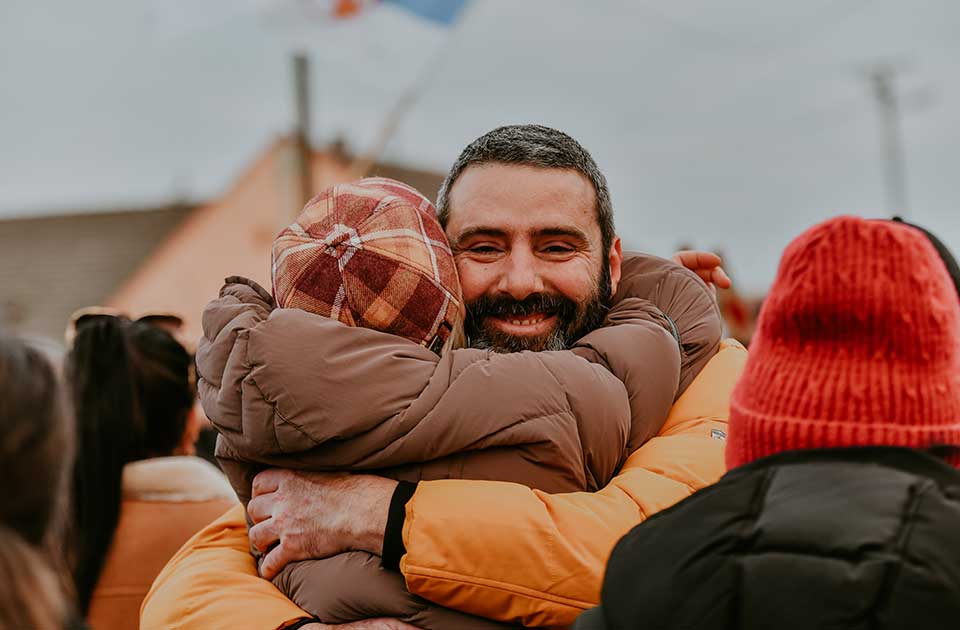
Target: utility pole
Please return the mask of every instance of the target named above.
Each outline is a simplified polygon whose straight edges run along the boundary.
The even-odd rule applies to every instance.
[[[878,64],[869,71],[869,78],[878,107],[880,116],[880,128],[883,156],[883,168],[888,210],[894,215],[907,217],[909,210],[907,194],[906,167],[902,138],[900,105],[896,85],[897,69],[889,64]]]
[[[301,201],[298,208],[307,202],[313,195],[312,160],[312,150],[310,140],[310,96],[309,73],[309,60],[305,53],[297,53],[293,59],[295,98],[297,118],[295,136],[299,172],[300,192]]]

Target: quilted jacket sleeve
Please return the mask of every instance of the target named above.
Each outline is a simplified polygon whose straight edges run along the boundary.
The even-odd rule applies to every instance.
[[[156,578],[141,607],[140,629],[145,630],[205,630],[213,628],[272,630],[288,626],[308,616],[274,587],[272,583],[259,577],[249,549],[247,527],[242,506],[237,506],[199,532],[178,551]]]
[[[533,626],[564,626],[572,623],[579,613],[598,604],[604,566],[616,541],[639,522],[717,480],[724,473],[723,451],[730,394],[746,360],[746,351],[735,342],[725,342],[720,352],[711,360],[674,406],[660,433],[631,455],[618,475],[601,492],[550,495],[513,484],[451,480],[423,482],[407,506],[404,540],[407,552],[400,564],[410,591],[440,604],[482,616]]]
[[[680,379],[681,351],[679,340],[673,336],[669,322],[659,309],[647,300],[635,297],[628,297],[620,300],[611,308],[602,327],[589,333],[578,342],[572,351],[579,356],[605,367],[625,385],[628,394],[632,425],[626,453],[631,453],[657,433],[663,424],[677,395]]]
[[[704,367],[716,354],[722,338],[722,322],[715,295],[695,273],[670,261],[646,254],[634,253],[624,253],[621,281],[613,303],[628,297],[643,298],[656,308],[680,341],[681,362],[680,369],[680,379],[677,396],[683,393]]]

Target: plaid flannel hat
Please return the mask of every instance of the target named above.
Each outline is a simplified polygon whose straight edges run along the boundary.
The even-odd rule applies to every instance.
[[[283,308],[296,308],[341,321],[347,325],[364,327],[397,335],[437,351],[447,339],[461,315],[461,293],[453,256],[433,205],[421,193],[402,183],[385,178],[366,178],[353,183],[332,186],[310,201],[295,222],[281,232],[274,242],[272,253],[272,284],[276,303]]]

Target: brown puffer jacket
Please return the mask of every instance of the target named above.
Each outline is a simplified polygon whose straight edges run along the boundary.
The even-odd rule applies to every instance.
[[[498,354],[469,348],[450,352],[443,357],[395,336],[343,324],[298,310],[275,309],[268,293],[251,281],[233,277],[204,312],[204,335],[198,350],[199,389],[204,409],[220,432],[218,455],[242,502],[248,502],[253,474],[267,466],[312,470],[367,470],[404,480],[455,478],[510,480],[550,492],[591,491],[606,485],[628,454],[658,430],[676,396],[715,352],[720,334],[717,309],[705,286],[671,263],[643,255],[625,260],[625,275],[604,328],[586,335],[572,352]],[[406,593],[401,575],[381,569],[378,557],[352,552],[332,558],[293,563],[274,582],[298,604],[331,624],[378,616],[395,616],[427,630],[497,628],[503,625],[438,607]],[[666,306],[669,318],[656,306]]]

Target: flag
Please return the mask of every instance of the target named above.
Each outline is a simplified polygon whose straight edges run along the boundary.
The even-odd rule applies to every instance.
[[[468,0],[382,0],[387,4],[391,4],[402,8],[422,18],[444,26],[450,26],[455,22]]]
[[[376,4],[389,4],[395,6],[426,20],[442,26],[450,26],[455,22],[468,0],[252,0],[258,2],[269,13],[296,12],[315,21],[348,19],[361,16]]]
[[[328,22],[353,18],[361,15],[371,6],[378,3],[378,0],[259,0],[262,15],[271,18],[287,18],[293,21],[304,19],[315,24],[321,24]]]
[[[344,18],[351,17],[359,13],[363,7],[361,2],[358,0],[335,0],[332,10],[333,17],[338,18]]]

